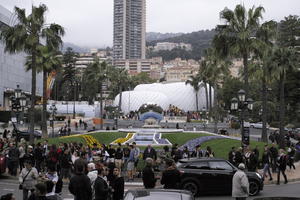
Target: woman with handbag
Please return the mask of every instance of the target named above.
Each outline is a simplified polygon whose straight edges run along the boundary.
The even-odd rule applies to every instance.
[[[38,172],[36,168],[31,166],[33,165],[32,164],[30,160],[25,160],[24,163],[25,167],[22,170],[19,176],[19,182],[20,184],[19,189],[22,189],[23,191],[23,200],[27,200],[29,191],[32,193],[34,192],[34,187],[36,183],[37,185]]]

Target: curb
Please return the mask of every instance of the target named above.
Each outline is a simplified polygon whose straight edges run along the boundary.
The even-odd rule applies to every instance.
[[[268,181],[267,183],[264,183],[264,185],[276,185],[277,181],[273,179],[272,181]],[[295,182],[300,181],[300,178],[295,178],[293,179],[288,179],[288,183],[292,183]],[[281,179],[280,184],[284,184],[284,181],[282,180]]]

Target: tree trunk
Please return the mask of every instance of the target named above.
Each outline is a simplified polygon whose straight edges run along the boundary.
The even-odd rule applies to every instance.
[[[209,105],[208,101],[209,103],[208,96],[208,90],[206,82],[204,82],[205,86],[205,90],[206,102],[206,112],[208,109]]]
[[[122,97],[122,86],[119,86],[119,111],[121,111]]]
[[[218,96],[217,91],[218,93],[217,89],[218,91],[217,86],[217,84],[215,84],[214,91],[214,109],[213,107],[214,113],[214,133],[216,133],[217,135],[218,131],[218,127],[217,129],[218,123],[218,115],[219,117],[218,110],[219,110],[218,107]]]
[[[36,45],[33,45],[32,50],[32,72],[31,89],[31,97],[30,114],[29,116],[30,120],[30,135],[29,140],[30,144],[33,144],[34,142],[34,134],[33,136],[34,130],[34,123],[35,123],[34,119],[34,115],[35,109],[34,111],[35,106],[36,92]]]
[[[248,72],[248,54],[246,51],[243,56],[244,73],[244,85],[245,83],[244,87],[246,95],[246,100],[249,96],[249,90],[248,75],[249,77]]]
[[[100,124],[100,129],[103,130],[103,97],[102,84],[102,80],[100,83],[100,117],[102,120],[102,122]]]
[[[199,91],[195,90],[196,98],[196,111],[199,111],[198,100],[198,92]]]
[[[279,122],[280,134],[280,145],[279,143],[280,148],[284,148],[285,145],[284,140],[284,125],[285,113],[285,109],[284,92],[284,86],[285,82],[284,77],[284,72],[282,72],[280,76],[280,112],[279,116],[280,124]]]
[[[48,138],[47,125],[47,76],[48,74],[46,70],[43,70],[43,100],[42,104],[43,102],[42,115],[42,134],[43,138]]]
[[[210,84],[209,85],[209,110],[211,113],[212,105],[212,88]]]
[[[265,70],[263,70],[262,87],[262,133],[261,137],[262,141],[266,143],[268,142],[267,131],[267,126],[266,128],[267,120],[267,93],[266,78],[266,74]]]
[[[74,94],[73,92],[74,96],[73,99],[74,97],[73,102],[73,117],[71,118],[75,119],[76,117],[76,109],[75,111],[76,103],[76,95],[77,97],[76,92],[77,88],[77,84],[73,79],[73,90]]]

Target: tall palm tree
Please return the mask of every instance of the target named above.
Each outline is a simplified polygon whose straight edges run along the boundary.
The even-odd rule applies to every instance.
[[[196,76],[190,76],[190,79],[185,82],[186,86],[188,84],[192,86],[195,92],[196,104],[196,111],[199,111],[198,98],[198,92],[200,89],[200,83],[199,85],[200,81],[199,76],[195,75]]]
[[[108,69],[106,62],[99,63],[99,59],[95,59],[94,62],[89,65],[85,73],[86,79],[86,83],[84,83],[90,85],[88,86],[95,85],[93,93],[94,95],[99,92],[100,96],[100,118],[103,118],[103,86],[105,81],[107,77],[107,67]],[[101,122],[101,127],[99,128],[103,129],[103,125]],[[94,98],[96,97],[95,95]]]
[[[228,59],[221,59],[218,55],[216,49],[212,48],[205,50],[206,55],[205,58],[207,62],[206,74],[209,81],[213,87],[214,91],[213,111],[214,127],[214,132],[216,133],[218,132],[217,125],[218,124],[219,108],[218,91],[220,86],[224,81],[227,76],[228,78],[229,72],[229,67],[231,63]]]
[[[226,54],[241,58],[243,59],[243,74],[245,85],[246,97],[249,91],[248,75],[248,60],[253,50],[253,47],[257,40],[255,37],[253,37],[259,25],[262,18],[262,13],[264,10],[264,8],[260,6],[256,8],[254,6],[247,11],[245,7],[239,4],[232,10],[225,8],[220,14],[221,19],[226,21],[224,25],[218,25],[216,29],[217,31],[217,37],[214,38],[215,41],[218,40],[216,48],[219,51]]]
[[[47,92],[47,81],[48,75],[51,71],[56,70],[60,65],[61,67],[61,60],[59,56],[58,58],[58,52],[54,50],[53,50],[48,46],[39,46],[39,47],[37,51],[37,67],[38,65],[37,71],[39,72],[43,72],[43,96],[42,100],[43,105],[42,114],[42,134],[44,138],[48,138],[47,127],[47,101],[48,97]],[[31,56],[27,56],[27,60],[25,65],[27,66],[26,70],[31,70],[32,68],[32,62]]]
[[[110,85],[111,90],[114,96],[118,94],[119,94],[119,101],[118,106],[119,112],[121,111],[122,101],[122,91],[127,90],[129,86],[131,86],[132,82],[131,84],[130,78],[125,68],[120,68],[112,67],[111,70],[108,71],[108,77],[111,84]]]
[[[280,130],[280,147],[282,148],[285,146],[284,141],[284,129],[285,109],[285,98],[284,100],[285,93],[284,89],[287,71],[291,71],[295,70],[299,62],[296,51],[293,49],[286,47],[282,47],[280,48],[276,48],[274,51],[271,62],[276,69],[277,70],[273,71],[274,75],[276,76],[279,81],[280,87],[280,115],[279,113],[280,122],[279,126]]]
[[[5,51],[12,53],[21,52],[23,51],[31,55],[32,71],[31,99],[30,116],[29,114],[30,122],[30,143],[33,143],[34,119],[34,111],[36,96],[36,84],[37,62],[37,52],[40,45],[40,39],[45,38],[48,46],[55,48],[57,48],[61,42],[60,36],[64,35],[64,31],[62,27],[56,24],[46,24],[45,18],[45,14],[47,10],[46,5],[42,4],[38,7],[32,6],[32,13],[26,17],[25,9],[21,9],[17,7],[15,7],[14,11],[17,17],[17,24],[11,27],[6,27],[1,33],[0,38],[4,41],[5,45]],[[58,33],[56,36],[53,32]]]
[[[263,142],[268,142],[267,135],[267,130],[266,126],[267,122],[267,83],[269,83],[273,80],[272,71],[273,71],[272,64],[269,59],[272,57],[272,49],[274,45],[272,41],[275,39],[276,35],[277,23],[271,20],[264,23],[260,26],[256,34],[258,40],[254,51],[257,59],[253,66],[252,70],[254,70],[253,73],[250,73],[255,80],[261,81],[262,89],[262,121],[263,125],[261,138]],[[249,70],[251,71],[251,66]]]
[[[205,59],[201,61],[201,63],[198,73],[199,81],[202,81],[201,86],[203,86],[205,90],[206,103],[206,107],[207,111],[209,107],[209,98],[208,89],[207,82],[208,84],[207,73],[206,75],[207,71],[208,66],[207,68],[208,63],[207,65],[207,59],[206,61]]]

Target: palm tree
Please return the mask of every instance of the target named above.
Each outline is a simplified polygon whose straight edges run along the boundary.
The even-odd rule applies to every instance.
[[[106,62],[99,63],[99,59],[95,59],[94,62],[89,65],[86,70],[85,75],[85,81],[86,79],[85,85],[86,83],[89,87],[92,86],[96,86],[92,88],[94,89],[92,90],[88,90],[94,95],[93,98],[96,98],[95,94],[100,93],[100,118],[103,118],[103,85],[107,77],[107,67],[108,69]],[[103,125],[101,122],[101,129],[103,129]]]
[[[267,135],[267,130],[266,126],[267,122],[267,83],[270,83],[274,77],[272,77],[272,73],[273,69],[272,67],[272,63],[270,63],[270,58],[272,55],[272,47],[275,45],[271,42],[273,41],[276,35],[277,22],[273,21],[267,21],[260,26],[256,34],[258,40],[257,45],[254,51],[257,58],[257,62],[253,66],[254,73],[250,73],[255,80],[261,81],[262,89],[262,120],[263,124],[262,133],[261,137],[263,142],[268,142]],[[251,66],[250,69],[251,72]]]
[[[225,25],[218,25],[216,29],[217,31],[217,36],[213,39],[220,42],[215,42],[217,51],[225,54],[243,58],[243,74],[245,85],[246,97],[249,91],[248,75],[248,60],[252,51],[253,51],[253,47],[257,40],[254,36],[255,32],[259,26],[262,15],[264,8],[260,6],[256,8],[254,6],[247,11],[245,7],[239,4],[232,10],[225,8],[220,14],[221,19],[225,21]]]
[[[56,24],[52,24],[48,25],[45,20],[45,14],[47,10],[46,5],[42,4],[38,7],[32,6],[32,13],[26,17],[25,9],[21,9],[16,6],[14,10],[18,23],[11,27],[5,27],[0,36],[1,40],[3,40],[5,44],[5,51],[12,53],[21,52],[23,51],[31,55],[32,74],[31,97],[31,105],[29,113],[30,123],[30,142],[32,145],[34,138],[33,139],[34,123],[34,111],[36,96],[36,83],[37,63],[38,49],[40,45],[40,39],[45,38],[47,45],[55,49],[60,45],[61,41],[60,35],[61,36],[65,33],[62,27]],[[54,32],[59,34],[53,34]]]
[[[192,86],[195,92],[196,102],[196,111],[199,111],[198,100],[198,91],[200,90],[200,86],[199,82],[200,82],[199,76],[195,75],[196,76],[190,76],[190,79],[185,82],[186,86],[188,84]]]
[[[122,101],[122,91],[127,90],[129,86],[133,85],[132,84],[129,76],[126,69],[124,68],[120,68],[112,67],[108,72],[108,76],[110,83],[110,89],[112,92],[112,96],[119,94],[119,98],[118,109],[119,113],[121,111]]]
[[[47,101],[48,97],[47,92],[47,82],[48,74],[52,71],[57,69],[61,64],[61,60],[58,56],[58,52],[57,52],[48,47],[50,46],[39,46],[37,53],[37,64],[38,66],[37,71],[39,72],[43,72],[43,98],[42,104],[43,102],[42,117],[42,134],[44,138],[48,138],[47,127]],[[29,70],[33,67],[32,66],[31,60],[32,62],[31,56],[28,56],[27,59],[26,63],[27,69],[25,70]]]
[[[229,74],[229,65],[232,63],[227,59],[221,59],[218,55],[216,49],[212,48],[205,50],[206,56],[205,58],[207,62],[206,74],[209,81],[213,86],[214,92],[214,104],[213,108],[214,128],[214,132],[217,133],[218,131],[217,127],[219,112],[219,108],[218,101],[219,103],[218,96],[218,90],[220,86],[220,85]]]
[[[287,71],[292,71],[296,69],[299,62],[298,59],[297,54],[295,50],[287,47],[283,47],[279,48],[275,48],[273,55],[271,62],[276,69],[276,70],[272,71],[279,81],[280,87],[280,115],[279,113],[280,122],[279,126],[280,130],[280,147],[282,148],[285,146],[284,141],[284,129],[285,109],[285,98],[284,100],[285,93],[284,89]]]
[[[209,105],[209,97],[207,83],[208,83],[207,76],[207,60],[202,60],[201,63],[198,73],[199,81],[202,81],[201,86],[203,86],[205,90],[206,104],[206,108],[208,111]]]

